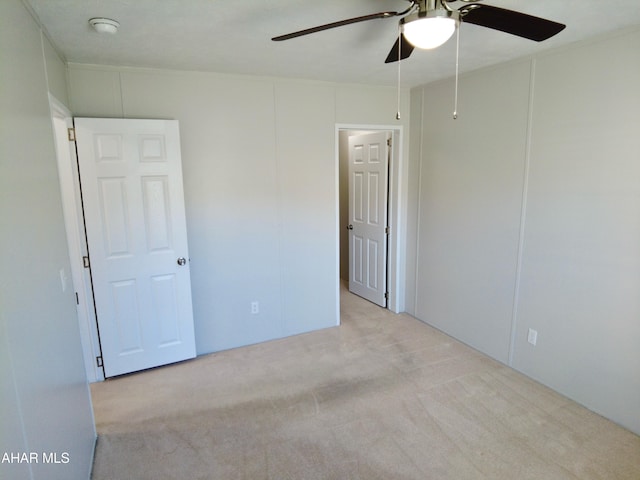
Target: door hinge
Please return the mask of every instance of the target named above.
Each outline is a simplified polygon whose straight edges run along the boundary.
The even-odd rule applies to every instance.
[[[86,268],[90,268],[90,263],[89,258],[88,256],[84,256],[82,257],[83,261],[83,267]]]
[[[389,298],[389,293],[388,291],[384,293],[384,297],[387,301]]]
[[[389,235],[390,233],[390,227],[388,226],[384,228],[386,229],[384,230],[385,234]]]
[[[101,356],[97,356],[96,359],[96,363],[99,368],[103,367],[103,357]]]
[[[68,131],[68,140],[71,141],[75,141],[76,139],[75,132],[75,128],[71,127],[67,129]]]
[[[77,292],[75,292],[76,300],[76,304],[79,305],[79,297]]]
[[[387,146],[391,147],[392,142],[390,137],[389,139],[388,137],[387,142]]]

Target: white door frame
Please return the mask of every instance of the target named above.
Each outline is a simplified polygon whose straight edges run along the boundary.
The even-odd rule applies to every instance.
[[[401,272],[401,251],[399,247],[404,239],[403,232],[405,219],[401,212],[401,181],[403,169],[403,126],[393,125],[348,124],[336,124],[335,141],[335,161],[336,177],[339,181],[339,166],[340,162],[339,141],[339,131],[390,131],[392,135],[392,147],[391,164],[389,172],[388,224],[391,230],[388,239],[387,273],[388,279],[387,288],[389,292],[388,309],[396,313],[404,312],[404,293]],[[340,235],[346,226],[340,224],[340,189],[336,188],[336,223],[337,227],[336,252],[337,272],[340,272]],[[336,281],[337,298],[340,298],[340,276],[338,273]],[[339,304],[338,307],[337,305],[339,319]]]
[[[98,367],[96,357],[101,356],[97,326],[95,315],[89,270],[83,266],[83,257],[87,255],[87,250],[80,194],[80,188],[75,148],[75,143],[68,140],[67,128],[73,127],[73,118],[71,112],[59,101],[49,93],[49,98],[61,193],[68,248],[70,259],[72,283],[77,297],[77,312],[86,374],[88,382],[104,381],[104,373],[102,368]]]

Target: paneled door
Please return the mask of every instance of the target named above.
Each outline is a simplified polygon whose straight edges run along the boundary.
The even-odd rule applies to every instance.
[[[391,135],[383,131],[373,133],[349,136],[349,223],[347,227],[349,231],[349,291],[383,307],[387,306],[386,284],[387,280],[387,221],[389,152],[390,148],[388,142]]]
[[[91,274],[105,377],[111,377],[196,357],[190,282],[190,271],[183,194],[179,130],[178,121],[154,120],[76,118],[74,122]]]

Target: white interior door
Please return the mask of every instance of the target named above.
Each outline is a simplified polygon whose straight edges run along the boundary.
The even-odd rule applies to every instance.
[[[354,293],[381,306],[386,307],[387,247],[388,183],[389,150],[388,141],[391,135],[387,131],[349,136],[349,226],[349,290]]]
[[[79,166],[91,272],[105,375],[109,377],[171,363],[195,357],[195,344],[191,297],[189,261],[184,208],[178,121],[148,120],[75,118],[75,124]]]

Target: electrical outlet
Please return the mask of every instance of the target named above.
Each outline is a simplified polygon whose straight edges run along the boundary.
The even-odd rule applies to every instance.
[[[254,314],[258,314],[259,312],[259,303],[258,301],[255,301],[251,302],[251,313]]]
[[[538,333],[536,330],[529,328],[528,332],[528,336],[527,339],[530,344],[534,346],[536,345],[537,341],[537,337]]]

